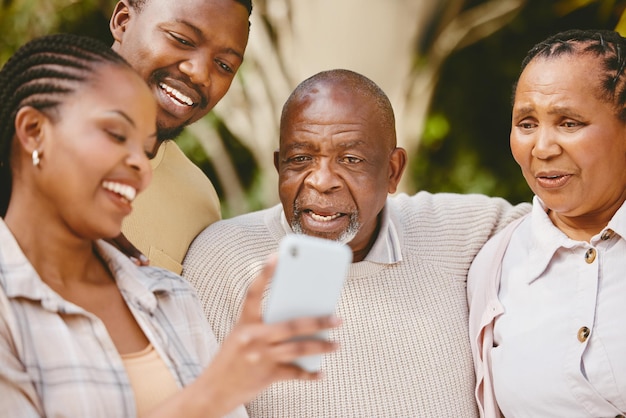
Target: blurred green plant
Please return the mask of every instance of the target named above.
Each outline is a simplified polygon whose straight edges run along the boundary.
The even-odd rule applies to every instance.
[[[437,192],[475,192],[501,196],[513,202],[528,201],[532,195],[509,151],[510,109],[511,85],[518,75],[519,66],[528,49],[537,42],[558,31],[573,28],[613,28],[626,34],[625,0],[527,0],[511,21],[503,28],[494,31],[488,23],[458,39],[458,48],[444,58],[437,75],[433,98],[423,97],[429,109],[422,126],[417,119],[407,121],[423,127],[418,146],[409,157],[409,165],[405,176],[410,176],[413,189]],[[268,135],[276,143],[269,143],[260,148],[261,132],[249,121],[275,123],[276,109],[264,109],[265,103],[252,100],[257,113],[251,114],[230,110],[221,114],[214,112],[185,132],[178,141],[186,154],[204,170],[214,183],[222,201],[224,217],[267,206],[269,194],[275,195],[275,174],[271,166],[271,151],[277,142],[276,133]],[[53,32],[74,32],[92,36],[109,43],[113,42],[107,25],[116,0],[0,0],[0,64],[4,63],[18,47],[34,37]],[[239,85],[234,84],[227,98],[236,98],[238,93],[259,99],[259,90],[247,90],[265,83],[270,94],[289,87],[279,77],[281,63],[270,48],[261,54],[249,46],[246,61],[238,75]],[[273,44],[276,49],[284,41],[268,17],[273,16],[275,24],[289,19],[288,5],[291,0],[254,0],[256,13],[260,18],[251,34],[253,41]],[[415,68],[429,64],[426,52],[442,29],[434,19],[432,25],[423,29],[426,34],[415,48]],[[463,16],[473,16],[485,6],[500,6],[497,2],[481,0],[455,1],[456,13],[472,12]],[[260,63],[277,62],[270,70],[272,77],[257,74]],[[441,17],[447,12],[439,1]],[[238,116],[235,122],[222,118]],[[490,36],[481,36],[480,30],[489,32]],[[243,107],[235,102],[235,110]]]
[[[109,15],[115,3],[111,0],[3,0],[0,7],[0,59],[0,63],[4,63],[20,46],[32,38],[54,32],[69,32],[80,33],[93,36],[108,42],[111,38],[108,28]]]
[[[409,157],[410,165],[407,175],[412,176],[419,189],[435,192],[474,192],[503,197],[512,202],[530,201],[532,194],[509,150],[510,119],[512,86],[518,75],[520,65],[528,50],[536,43],[557,32],[568,29],[618,29],[625,34],[626,24],[624,17],[626,1],[604,0],[563,0],[557,1],[529,0],[520,13],[506,27],[481,41],[453,53],[443,66],[418,152]],[[449,127],[446,131],[436,128],[442,124],[440,118],[445,118]]]

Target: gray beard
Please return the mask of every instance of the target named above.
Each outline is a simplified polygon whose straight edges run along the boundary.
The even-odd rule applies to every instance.
[[[340,233],[339,237],[334,240],[341,243],[346,244],[350,243],[356,236],[361,228],[361,224],[358,220],[358,212],[350,213],[350,221],[348,227],[344,231]],[[301,210],[298,208],[297,204],[294,204],[294,216],[290,226],[291,226],[293,232],[297,234],[305,234],[302,228],[301,220],[302,214]]]

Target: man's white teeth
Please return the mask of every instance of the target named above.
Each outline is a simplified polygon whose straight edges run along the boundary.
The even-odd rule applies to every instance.
[[[310,212],[311,217],[315,220],[318,221],[324,222],[333,220],[339,217],[341,215],[338,213],[328,216],[325,216],[319,215],[313,212]]]
[[[180,102],[189,106],[193,106],[193,101],[188,97],[177,90],[169,86],[164,83],[159,83],[160,87],[164,90],[170,95],[177,99]]]
[[[137,194],[136,189],[128,185],[123,184],[115,182],[108,181],[104,181],[102,185],[104,188],[118,194],[130,202],[133,201]]]

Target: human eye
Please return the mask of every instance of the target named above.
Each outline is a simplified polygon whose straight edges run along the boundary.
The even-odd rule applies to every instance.
[[[282,161],[286,168],[294,170],[300,170],[305,168],[309,166],[313,160],[313,156],[306,154],[287,154]]]
[[[228,64],[223,61],[219,60],[216,60],[217,65],[223,70],[228,73],[233,74],[235,73],[235,70]]]
[[[169,32],[169,36],[173,39],[178,43],[186,47],[193,47],[194,45],[192,42],[186,39],[180,35],[176,33],[172,32]]]
[[[520,121],[516,123],[516,127],[521,130],[524,131],[530,131],[537,127],[538,125],[536,121],[527,118]]]
[[[311,160],[311,157],[306,155],[293,155],[295,156],[291,156],[286,159],[286,162],[296,164],[300,164],[305,163]]]
[[[570,119],[566,119],[560,124],[565,128],[570,129],[574,129],[579,127],[583,125],[581,122],[574,120]]]
[[[340,160],[343,163],[353,165],[358,164],[364,160],[362,158],[350,155],[346,155],[341,157]]]
[[[106,134],[113,139],[118,142],[122,143],[126,142],[126,136],[118,131],[110,129],[105,129]]]

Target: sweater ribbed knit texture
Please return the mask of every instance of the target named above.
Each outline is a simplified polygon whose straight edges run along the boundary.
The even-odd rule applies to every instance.
[[[398,231],[402,249],[402,261],[394,264],[383,264],[364,261],[352,264],[336,313],[343,321],[343,326],[330,332],[330,338],[341,343],[338,352],[324,356],[322,366],[324,377],[316,382],[291,381],[275,383],[247,406],[250,417],[478,417],[474,396],[474,374],[468,336],[468,313],[466,295],[466,277],[471,261],[487,239],[506,224],[529,210],[529,204],[514,208],[502,199],[474,195],[432,194],[422,192],[412,196],[400,195],[387,199],[387,210]],[[217,222],[210,226],[195,239],[184,261],[183,274],[197,290],[205,311],[219,341],[223,340],[237,319],[247,287],[260,271],[268,255],[276,251],[280,240],[286,234],[280,222],[281,206]]]

